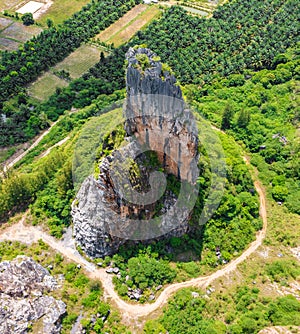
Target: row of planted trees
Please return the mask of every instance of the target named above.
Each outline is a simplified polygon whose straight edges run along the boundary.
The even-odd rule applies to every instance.
[[[42,32],[20,47],[18,51],[8,52],[3,52],[0,64],[0,103],[5,101],[13,95],[23,89],[24,86],[37,78],[39,74],[63,59],[74,50],[79,47],[81,43],[87,40],[114,22],[136,4],[140,1],[138,0],[111,0],[99,1],[93,0],[61,25],[57,27],[52,26]]]
[[[252,68],[256,69],[274,66],[273,59],[279,53],[285,51],[287,47],[294,44],[297,38],[297,18],[298,8],[295,0],[282,0],[278,1],[270,0],[261,1],[255,0],[243,1],[239,0],[219,7],[212,18],[206,19],[188,15],[181,7],[173,7],[166,11],[160,20],[152,22],[145,30],[138,32],[137,36],[130,42],[114,50],[110,56],[104,58],[80,78],[72,81],[68,87],[59,90],[46,102],[33,107],[29,102],[26,108],[12,107],[22,110],[23,114],[18,116],[18,112],[13,112],[8,116],[11,121],[3,125],[11,135],[7,137],[0,134],[0,145],[13,144],[15,137],[17,142],[26,140],[45,126],[45,116],[53,121],[66,110],[72,107],[81,108],[90,104],[100,94],[110,94],[114,91],[125,86],[124,73],[124,64],[125,54],[129,46],[144,43],[154,51],[174,69],[176,76],[182,84],[193,83],[197,85],[212,81],[216,76],[227,76],[232,73],[243,72],[245,68]],[[65,23],[63,27],[68,27],[69,31],[80,30],[84,21],[80,12],[84,13],[83,17],[93,20],[90,16],[96,3],[85,8]],[[9,80],[16,81],[20,80],[19,70],[14,72]],[[20,135],[14,136],[16,123]],[[23,117],[26,121],[18,122],[19,116]],[[4,104],[5,115],[9,112]],[[77,28],[75,23],[79,20],[80,24]],[[24,48],[28,48],[29,44],[25,44]],[[30,67],[34,62],[26,64]],[[18,89],[11,85],[12,89]]]

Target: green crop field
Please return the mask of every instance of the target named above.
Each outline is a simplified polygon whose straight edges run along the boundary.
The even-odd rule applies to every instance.
[[[77,0],[73,1],[65,0],[54,0],[54,2],[53,3],[45,13],[43,13],[37,21],[43,25],[47,25],[46,24],[47,19],[51,19],[55,24],[60,24],[65,20],[78,11],[86,4],[90,2],[89,0]]]
[[[98,62],[100,58],[100,50],[94,46],[88,45],[83,45],[76,50],[72,53],[65,59],[53,68],[54,71],[59,71],[64,70],[70,73],[71,78],[78,78],[90,68]]]
[[[161,11],[158,6],[154,6],[138,5],[131,10],[120,19],[108,28],[95,37],[102,41],[110,44],[114,44],[115,48],[123,44],[129,40],[133,35],[159,15]]]
[[[51,96],[55,91],[57,87],[63,87],[67,86],[67,82],[59,78],[53,74],[48,72],[43,75],[29,87],[28,92],[31,96],[39,100],[44,100]]]

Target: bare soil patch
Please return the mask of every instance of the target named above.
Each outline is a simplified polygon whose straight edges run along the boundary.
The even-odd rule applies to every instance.
[[[98,38],[102,41],[106,41],[111,38],[111,36],[115,35],[117,32],[129,23],[140,14],[147,9],[147,5],[141,4],[139,4],[133,8],[117,21],[106,29],[94,37]]]
[[[0,50],[3,51],[5,50],[10,51],[17,50],[20,44],[19,42],[9,39],[1,37],[0,38]]]
[[[2,30],[6,28],[11,24],[13,23],[13,21],[7,18],[4,18],[0,17],[0,30]]]
[[[16,11],[21,14],[30,13],[34,13],[41,8],[44,4],[40,2],[32,1],[30,1],[23,6]]]

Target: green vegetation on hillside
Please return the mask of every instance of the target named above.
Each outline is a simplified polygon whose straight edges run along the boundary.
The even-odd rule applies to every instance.
[[[300,145],[298,129],[300,119],[299,108],[300,103],[299,96],[299,75],[300,57],[299,48],[284,54],[278,55],[273,62],[274,70],[264,70],[257,72],[249,72],[246,80],[244,75],[232,75],[225,79],[220,79],[211,84],[206,85],[200,90],[195,86],[189,86],[187,94],[198,111],[218,126],[222,128],[237,140],[244,143],[252,155],[251,163],[257,166],[265,183],[271,186],[271,192],[275,201],[284,203],[290,211],[300,214]]]
[[[48,293],[55,298],[60,299],[67,305],[67,312],[62,321],[62,334],[70,333],[70,331],[77,318],[81,315],[82,319],[81,321],[88,333],[101,333],[120,334],[129,333],[126,327],[120,323],[120,315],[115,311],[109,312],[112,307],[103,300],[103,291],[100,283],[96,280],[92,280],[85,275],[84,271],[81,267],[74,263],[67,261],[61,254],[56,252],[41,240],[39,242],[30,246],[17,242],[0,242],[0,261],[10,260],[14,259],[17,255],[25,255],[31,257],[37,262],[46,268],[52,276],[60,279],[61,288]],[[92,323],[92,318],[96,318],[96,322]],[[35,328],[33,323],[33,334]],[[104,322],[101,317],[105,317]]]
[[[168,306],[164,308],[164,314],[157,320],[148,321],[144,328],[144,333],[149,334],[169,333],[171,334],[184,333],[188,334],[201,333],[205,334],[209,333],[220,334],[230,333],[235,334],[247,333],[252,334],[257,333],[265,327],[278,325],[285,326],[291,325],[300,326],[300,303],[294,296],[287,296],[274,299],[268,298],[261,296],[259,289],[255,288],[251,289],[246,286],[240,286],[230,293],[224,293],[217,296],[208,297],[203,291],[191,288],[181,290],[169,301]]]

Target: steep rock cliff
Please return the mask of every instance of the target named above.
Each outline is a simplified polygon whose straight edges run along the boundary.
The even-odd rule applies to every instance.
[[[198,158],[198,142],[197,129],[191,113],[185,105],[180,88],[176,83],[175,77],[169,71],[164,70],[164,66],[153,52],[145,48],[130,49],[126,55],[128,65],[126,74],[127,90],[127,96],[124,108],[125,127],[127,144],[103,159],[99,167],[100,172],[97,180],[92,176],[88,177],[83,183],[73,204],[72,213],[74,224],[74,233],[77,244],[91,257],[101,257],[115,253],[122,244],[129,240],[133,240],[147,242],[171,236],[180,236],[188,231],[190,214],[197,195],[194,187],[198,174],[197,162]],[[168,174],[175,175],[180,185],[180,194],[176,197],[172,191],[168,188],[166,178]],[[159,163],[156,169],[151,166],[151,159],[146,154],[154,151]],[[156,209],[158,200],[160,204],[160,210]]]

